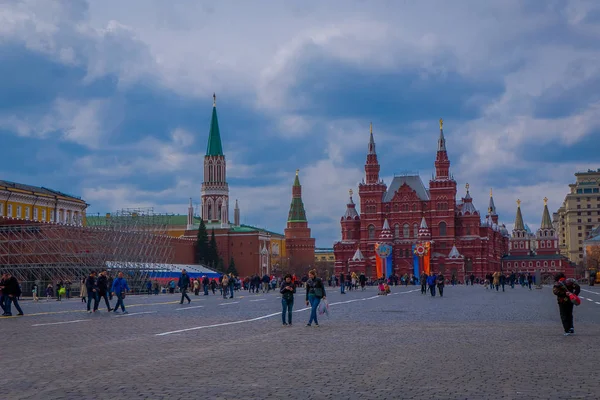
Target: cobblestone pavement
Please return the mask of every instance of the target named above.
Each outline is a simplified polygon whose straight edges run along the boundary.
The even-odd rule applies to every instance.
[[[600,382],[594,372],[598,364],[596,353],[600,332],[600,289],[585,287],[583,304],[575,309],[576,336],[563,337],[556,301],[549,287],[537,290],[507,288],[505,293],[487,290],[482,287],[447,287],[443,298],[420,294],[417,287],[394,287],[392,296],[376,296],[376,288],[339,295],[339,291],[329,290],[331,317],[320,316],[321,327],[305,327],[308,315],[301,293],[296,298],[293,327],[281,327],[280,313],[281,301],[276,293],[260,294],[236,293],[236,298],[223,300],[220,296],[192,296],[192,304],[180,305],[177,295],[131,296],[126,299],[129,314],[125,316],[106,312],[106,308],[95,314],[86,314],[84,305],[77,299],[61,302],[22,302],[26,316],[0,319],[0,359],[5,367],[0,379],[3,399],[190,399],[199,398],[222,399],[417,399],[600,399]]]

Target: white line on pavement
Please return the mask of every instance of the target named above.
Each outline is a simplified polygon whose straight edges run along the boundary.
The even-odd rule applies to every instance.
[[[600,302],[595,302],[595,303],[600,305]]]
[[[187,310],[192,309],[205,307],[203,306],[191,306],[193,307],[188,307],[176,309],[176,311]]]
[[[589,301],[594,301],[592,299],[588,298],[586,299]]]
[[[235,304],[240,303],[238,302],[232,302],[228,303],[223,303],[219,304],[220,306],[224,305]]]
[[[585,289],[581,289],[581,291],[586,291],[584,292],[592,293],[598,295],[600,295],[600,293]]]
[[[202,326],[190,328],[167,332],[156,334],[156,336],[162,336],[179,333],[196,330],[231,325],[238,324],[255,321],[272,317],[277,315],[281,315],[281,312],[278,312],[251,319],[235,321],[217,324],[211,325]]]
[[[57,322],[51,323],[47,323],[37,324],[31,325],[34,327],[39,326],[54,325],[63,324],[74,323],[90,321],[91,320],[74,320],[72,321]]]
[[[173,331],[166,332],[155,334],[155,336],[164,336],[172,334],[181,333],[196,330],[218,327],[239,324],[256,321],[272,317],[281,315],[281,312],[278,312],[270,314],[250,319],[234,321],[229,322],[210,325],[189,328]],[[381,297],[384,297],[376,295],[371,297],[349,300],[348,301],[331,303],[329,304],[330,306],[349,303],[359,301],[364,301]],[[310,309],[310,307],[305,307],[305,308],[293,311],[294,312],[300,312],[305,311]],[[223,303],[218,305],[224,305],[237,303],[236,301],[231,303]],[[401,292],[404,293],[410,293],[408,292]]]
[[[250,300],[250,302],[264,301],[267,299],[256,299],[254,300]]]
[[[119,315],[115,316],[117,317],[124,317],[136,315],[145,314],[155,313],[158,311],[147,311],[143,312],[131,313]]]

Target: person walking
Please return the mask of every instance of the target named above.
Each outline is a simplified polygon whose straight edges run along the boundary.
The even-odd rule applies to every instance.
[[[343,272],[341,272],[339,277],[340,287],[340,292],[341,294],[345,294],[345,276]]]
[[[440,297],[443,297],[443,293],[445,284],[445,279],[443,274],[441,272],[437,277],[437,285]]]
[[[180,304],[183,304],[184,300],[184,298],[188,300],[188,304],[192,303],[190,298],[187,294],[188,287],[190,286],[190,279],[185,269],[182,269],[181,274],[180,278],[179,276],[178,284],[177,284],[180,289],[181,293],[181,297]]]
[[[92,314],[91,304],[92,300],[94,301],[93,312],[96,312],[98,305],[98,293],[97,286],[96,271],[91,271],[85,283],[87,291],[88,296],[87,297],[87,312]]]
[[[94,312],[98,310],[100,299],[104,299],[108,312],[114,310],[110,306],[108,295],[108,280],[107,271],[105,270],[100,273],[100,274],[96,282],[97,289],[96,296],[96,303],[94,308]]]
[[[500,278],[499,276],[499,281],[501,288],[502,286],[502,291],[505,292],[506,277],[504,273],[501,273]]]
[[[427,290],[427,284],[428,276],[426,273],[422,273],[420,277],[421,293],[422,294],[426,294]]]
[[[38,285],[34,283],[32,291],[33,300],[36,302],[40,301],[39,300],[38,293]]]
[[[84,278],[80,280],[80,295],[82,303],[86,303],[87,295],[86,279],[84,276]]]
[[[311,326],[313,321],[317,327],[319,326],[317,316],[317,309],[321,299],[326,299],[326,294],[325,289],[323,283],[321,279],[317,277],[316,270],[314,269],[309,271],[308,278],[306,282],[306,303],[307,307],[310,303],[311,311],[309,321],[306,326]]]
[[[16,315],[22,316],[24,314],[19,304],[18,300],[21,295],[21,288],[17,279],[9,273],[5,273],[2,280],[2,286],[1,286],[4,302],[3,308],[4,310],[3,316],[12,316],[11,304],[12,302],[19,313]]]
[[[111,289],[112,294],[117,297],[117,302],[113,311],[113,312],[117,313],[120,305],[124,315],[128,313],[125,308],[124,303],[124,299],[126,294],[130,289],[125,278],[123,276],[123,272],[119,272],[117,278],[113,282]]]
[[[581,289],[577,281],[571,278],[567,279],[564,273],[558,273],[555,277],[555,283],[553,289],[553,293],[557,298],[561,320],[564,330],[564,335],[567,336],[574,334],[573,313],[573,309],[574,305],[569,296],[570,292],[576,295],[579,295]]]
[[[280,289],[280,293],[282,294],[282,318],[283,326],[292,326],[292,312],[294,301],[294,295],[296,292],[296,288],[292,281],[292,277],[291,274],[287,274],[285,277]],[[286,310],[288,318],[286,323]]]
[[[436,289],[437,278],[435,274],[433,272],[433,274],[428,276],[427,280],[427,284],[432,297],[435,297]]]
[[[207,296],[209,295],[209,289],[210,281],[209,279],[205,274],[202,279],[202,283],[204,295]]]

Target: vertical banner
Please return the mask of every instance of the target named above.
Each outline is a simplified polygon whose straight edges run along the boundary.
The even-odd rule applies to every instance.
[[[393,267],[392,254],[391,252],[385,260],[386,272],[386,278],[388,278],[392,276],[393,274]]]
[[[419,279],[421,274],[420,269],[419,257],[416,253],[416,246],[414,243],[412,247],[413,261],[413,273],[416,278]]]
[[[374,247],[375,247],[376,267],[376,275],[377,279],[381,278],[383,275],[383,271],[382,260],[378,253],[379,253],[379,243],[375,243]]]

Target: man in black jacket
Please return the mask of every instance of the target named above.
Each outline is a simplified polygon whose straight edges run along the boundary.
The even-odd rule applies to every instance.
[[[341,294],[345,294],[345,276],[343,272],[341,273],[340,274],[339,280],[340,286],[340,292]]]
[[[4,276],[2,289],[4,300],[5,298],[4,311],[3,316],[12,316],[11,307],[11,303],[14,304],[18,312],[17,315],[22,316],[23,312],[19,304],[18,299],[21,295],[21,289],[18,280],[8,272]]]
[[[204,295],[209,295],[209,288],[210,282],[209,278],[205,275],[204,277],[203,275],[202,283],[203,287]]]
[[[100,299],[103,298],[109,312],[113,310],[110,305],[108,298],[108,282],[107,271],[105,270],[100,273],[100,274],[96,281],[97,291],[97,300],[94,307],[94,312],[98,309]]]
[[[98,301],[99,303],[98,294],[96,271],[91,271],[85,282],[86,287],[88,295],[87,302],[87,313],[91,313],[91,305],[92,299],[94,302],[93,311],[95,312],[98,308]]]
[[[183,269],[181,273],[181,275],[178,281],[178,287],[180,288],[181,292],[181,299],[180,304],[184,304],[183,303],[185,297],[188,301],[188,304],[190,304],[191,300],[189,296],[187,295],[187,291],[190,284],[190,279],[185,269]]]

